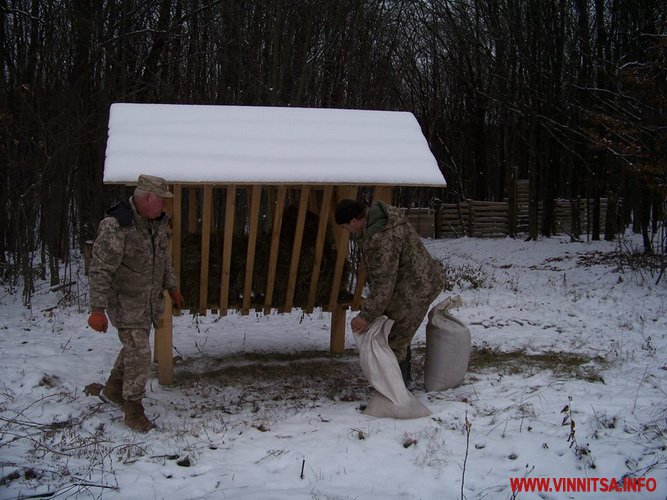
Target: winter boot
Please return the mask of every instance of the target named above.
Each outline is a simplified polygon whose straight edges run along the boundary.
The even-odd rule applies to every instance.
[[[101,391],[99,395],[100,399],[106,403],[112,404],[119,408],[123,408],[124,400],[122,394],[122,380],[116,379],[110,377]]]
[[[410,392],[416,388],[416,384],[412,377],[411,370],[411,350],[409,345],[407,351],[406,357],[404,360],[399,362],[399,367],[406,387]]]
[[[139,432],[147,432],[156,426],[152,422],[148,420],[144,413],[144,409],[140,400],[138,401],[124,401],[123,407],[125,416],[124,419],[124,423],[133,430]]]

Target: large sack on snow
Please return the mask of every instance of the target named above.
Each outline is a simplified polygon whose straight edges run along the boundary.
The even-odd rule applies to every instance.
[[[427,391],[443,391],[460,385],[468,368],[471,348],[471,337],[469,329],[464,323],[450,315],[448,311],[453,307],[459,307],[463,304],[459,295],[454,298],[448,298],[433,307],[428,315],[429,320],[426,327],[426,348],[424,374],[425,387]]]
[[[404,419],[416,418],[430,415],[431,413],[415,396],[406,389],[397,360],[388,343],[387,339],[394,322],[385,316],[380,316],[370,324],[367,330],[362,334],[353,333],[359,351],[361,367],[368,380],[377,392],[370,401],[363,413],[377,417],[386,417]]]

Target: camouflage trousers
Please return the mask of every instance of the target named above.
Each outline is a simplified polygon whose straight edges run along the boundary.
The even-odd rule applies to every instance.
[[[151,353],[149,339],[150,329],[119,329],[118,334],[122,347],[117,357],[108,380],[122,382],[122,397],[127,401],[139,401],[145,396],[145,389],[149,374],[151,361]]]
[[[416,293],[407,299],[399,310],[386,311],[385,313],[394,323],[388,337],[388,341],[389,345],[399,362],[405,360],[408,347],[429,310],[431,304],[441,292],[438,291],[429,295],[416,291]]]

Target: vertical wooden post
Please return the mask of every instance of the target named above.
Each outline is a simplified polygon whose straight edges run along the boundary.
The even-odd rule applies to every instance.
[[[210,242],[212,206],[212,185],[205,185],[203,188],[202,227],[200,273],[199,314],[206,314],[208,307],[208,291]]]
[[[338,298],[342,280],[342,276],[348,251],[349,233],[335,224],[332,213],[331,217],[337,253],[329,300],[328,309],[332,315],[330,339],[330,350],[334,353],[339,353],[344,351],[346,311],[338,302]],[[348,198],[351,199],[356,199],[357,190],[357,186],[338,186],[336,201]]]
[[[155,334],[155,354],[157,362],[158,374],[158,383],[162,385],[173,384],[173,357],[172,355],[173,331],[172,305],[170,296],[165,292],[164,295],[165,309],[162,318],[159,322]]]
[[[164,311],[156,329],[154,339],[154,359],[157,363],[158,375],[158,384],[167,385],[173,383],[173,358],[172,354],[173,334],[172,301],[168,293],[163,293]],[[182,192],[179,184],[173,186],[174,197],[171,203],[167,204],[166,211],[172,218],[172,231],[170,241],[170,249],[172,264],[176,275],[178,287],[180,271],[180,250],[181,198]]]
[[[332,312],[330,346],[330,352],[338,354],[344,352],[345,340],[346,318],[346,308],[338,304],[337,303]]]

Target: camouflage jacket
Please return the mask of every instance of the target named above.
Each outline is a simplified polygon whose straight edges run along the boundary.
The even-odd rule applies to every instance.
[[[418,234],[400,209],[375,201],[368,210],[361,242],[370,292],[360,309],[360,316],[370,322],[382,314],[387,314],[390,318],[412,304],[434,300],[444,287],[444,274],[441,264],[430,255]]]
[[[106,309],[111,323],[118,328],[150,328],[151,322],[155,327],[164,310],[163,291],[174,289],[177,285],[168,251],[168,217],[164,212],[159,219],[149,220],[140,216],[131,198],[128,202],[121,202],[107,211],[106,216],[100,223],[97,237],[94,243],[89,273],[90,299],[92,310]]]

